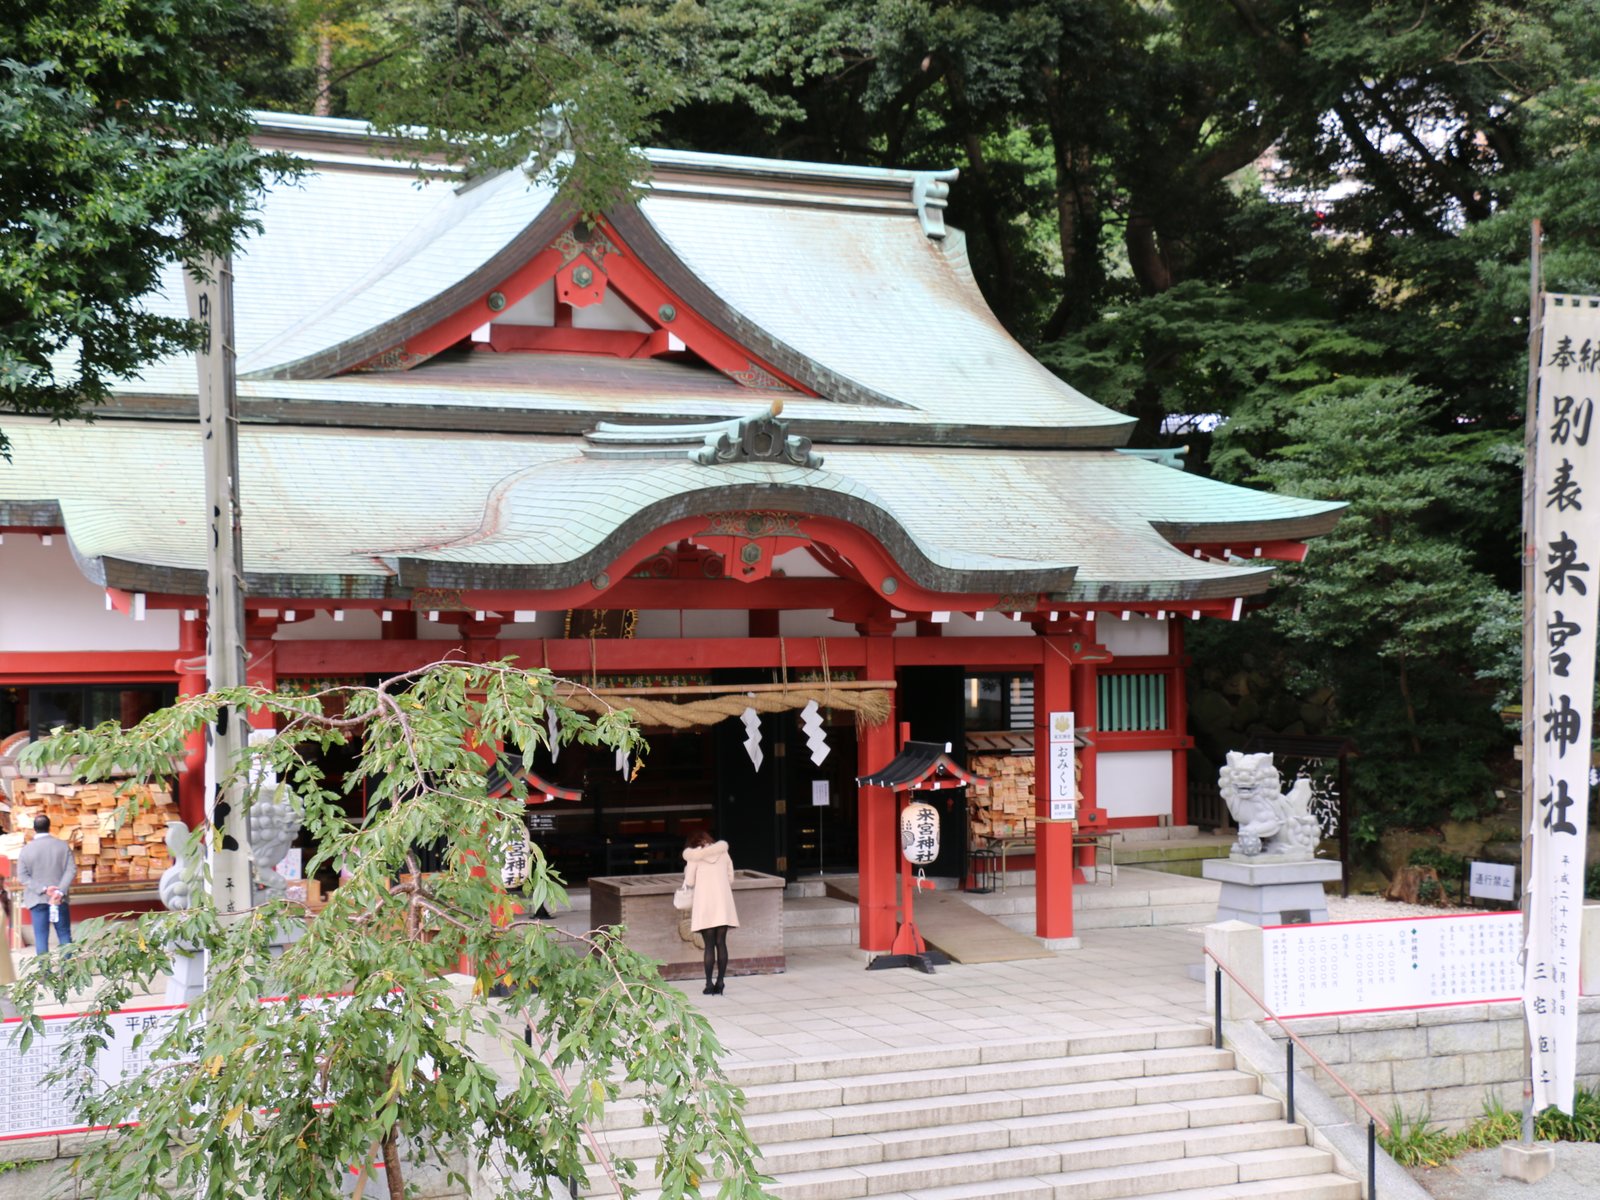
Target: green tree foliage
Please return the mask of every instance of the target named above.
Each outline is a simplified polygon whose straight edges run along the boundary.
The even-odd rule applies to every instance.
[[[1478,433],[1444,435],[1430,431],[1439,399],[1401,379],[1350,380],[1307,399],[1283,426],[1287,442],[1257,464],[1262,479],[1277,489],[1308,497],[1346,500],[1351,507],[1332,533],[1320,539],[1307,566],[1287,568],[1277,581],[1280,594],[1266,616],[1314,683],[1330,685],[1343,700],[1343,726],[1357,737],[1361,754],[1354,769],[1362,803],[1409,824],[1430,824],[1444,814],[1478,816],[1491,788],[1486,763],[1503,736],[1489,704],[1494,689],[1479,682],[1472,664],[1511,652],[1521,630],[1498,625],[1499,644],[1485,646],[1486,618],[1500,592],[1455,533],[1477,506],[1494,448]]]
[[[490,1162],[530,1182],[507,1196],[547,1196],[546,1181],[598,1171],[586,1133],[625,1086],[645,1104],[664,1147],[653,1169],[666,1196],[698,1195],[700,1180],[716,1179],[726,1200],[763,1196],[740,1112],[742,1097],[720,1074],[717,1042],[706,1021],[612,930],[575,937],[526,916],[565,897],[534,846],[530,878],[509,895],[499,882],[508,846],[522,841],[525,787],[492,797],[485,782],[493,747],[506,773],[513,773],[553,738],[640,753],[644,742],[625,711],[583,716],[565,701],[579,686],[506,664],[441,663],[382,683],[298,697],[247,689],[187,698],[125,732],[114,726],[57,735],[29,751],[37,761],[69,761],[88,779],[122,766],[148,778],[164,775],[188,734],[227,708],[271,711],[279,734],[232,766],[243,780],[264,760],[297,792],[314,848],[307,873],[343,868],[346,878],[314,920],[285,900],[224,920],[203,892],[192,909],[88,926],[69,954],[48,954],[13,990],[26,1040],[40,1030],[39,1005],[88,993],[92,1011],[79,1019],[60,1077],[77,1079],[103,1048],[112,1014],[164,970],[171,952],[201,950],[208,959],[207,991],[166,1033],[148,1033],[149,1068],[82,1103],[87,1123],[121,1128],[88,1151],[82,1168],[96,1196],[158,1195],[336,1197],[347,1168],[383,1157],[399,1185],[397,1144],[412,1163]],[[321,752],[347,744],[359,752],[342,790],[367,792],[367,816],[353,820],[316,765]],[[445,844],[443,870],[422,875],[414,848]],[[486,1044],[511,1057],[504,1079],[477,1056]],[[274,958],[271,943],[291,928],[304,934]],[[470,994],[449,977],[460,968],[471,971]],[[633,1163],[614,1166],[630,1195]],[[497,984],[510,999],[489,999]]]
[[[797,114],[794,107],[749,81],[749,16],[733,0],[645,0],[623,5],[595,0],[307,0],[298,11],[317,55],[318,99],[407,138],[416,157],[442,156],[478,171],[518,169],[563,187],[574,211],[594,212],[630,193],[649,173],[639,148],[654,143],[661,117],[692,103],[720,103],[775,117]],[[804,71],[793,50],[778,48],[771,60]],[[761,0],[761,12],[782,12],[778,0]]]
[[[285,161],[258,153],[249,142],[250,124],[234,74],[261,27],[257,11],[237,0],[15,0],[0,27],[0,409],[62,417],[79,415],[105,402],[113,383],[133,377],[146,362],[195,343],[188,321],[147,311],[141,302],[167,264],[196,262],[205,252],[226,253],[251,229],[250,203],[268,177],[291,170]]]

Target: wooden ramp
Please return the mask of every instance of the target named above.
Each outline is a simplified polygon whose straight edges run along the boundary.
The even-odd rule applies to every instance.
[[[921,891],[915,899],[914,916],[918,930],[931,948],[939,950],[954,962],[969,964],[1051,958],[1054,954],[1034,938],[1017,932],[971,906],[956,891]],[[828,895],[859,904],[859,887],[857,877],[830,877],[826,884]]]

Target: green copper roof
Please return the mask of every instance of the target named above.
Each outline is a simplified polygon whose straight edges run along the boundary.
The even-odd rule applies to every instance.
[[[755,461],[704,466],[679,453],[637,458],[588,457],[579,438],[379,433],[256,426],[241,430],[244,560],[253,595],[376,597],[419,586],[556,589],[589,579],[635,542],[677,517],[759,508],[837,517],[873,533],[914,581],[933,590],[957,592],[1045,592],[1064,602],[1158,601],[1242,595],[1263,589],[1269,570],[1189,557],[1159,532],[1180,525],[1193,541],[1238,536],[1264,540],[1307,536],[1330,528],[1341,506],[1240,490],[1110,451],[991,451],[817,445],[821,468]],[[98,582],[135,590],[199,592],[205,564],[199,431],[182,425],[110,421],[59,426],[22,417],[8,423],[15,461],[0,468],[0,524],[57,508],[85,571]]]

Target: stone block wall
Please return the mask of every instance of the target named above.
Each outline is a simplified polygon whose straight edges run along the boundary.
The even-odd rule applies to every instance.
[[[1288,1022],[1298,1036],[1386,1120],[1397,1106],[1408,1119],[1425,1115],[1448,1130],[1457,1130],[1483,1114],[1488,1097],[1495,1096],[1509,1111],[1520,1112],[1525,1065],[1521,1006],[1513,1002],[1397,1012],[1296,1019]],[[1600,1087],[1600,995],[1580,1000],[1578,1082],[1589,1088]],[[1354,1116],[1355,1106],[1335,1082],[1297,1052],[1297,1067],[1310,1070],[1328,1096]],[[1286,1037],[1274,1022],[1260,1025],[1281,1047]]]
[[[92,1200],[96,1193],[72,1170],[73,1164],[94,1138],[104,1138],[105,1134],[75,1133],[16,1139],[0,1143],[0,1162],[17,1165],[0,1169],[0,1200]],[[436,1162],[421,1166],[407,1163],[406,1194],[409,1200],[461,1200],[472,1193],[449,1180],[450,1171]],[[380,1174],[369,1181],[365,1194],[371,1200],[381,1200],[389,1194]],[[458,1163],[455,1170],[468,1176],[469,1184],[481,1172],[465,1169]],[[170,1192],[153,1193],[147,1200],[169,1200]],[[344,1189],[348,1195],[355,1179]]]

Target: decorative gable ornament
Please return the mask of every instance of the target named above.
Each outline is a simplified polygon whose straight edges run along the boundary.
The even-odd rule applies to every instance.
[[[777,419],[784,403],[776,399],[767,413],[717,422],[645,425],[601,422],[585,435],[584,456],[592,458],[672,458],[684,454],[692,461],[705,467],[744,462],[767,462],[813,469],[822,467],[824,458],[812,451],[810,438],[788,433],[789,422]]]
[[[778,419],[783,401],[775,401],[768,413],[757,417],[739,418],[713,427],[707,431],[702,448],[691,453],[691,459],[701,465],[712,466],[740,462],[773,462],[807,468],[819,468],[822,464],[822,457],[812,452],[810,438],[788,434],[789,423]]]

